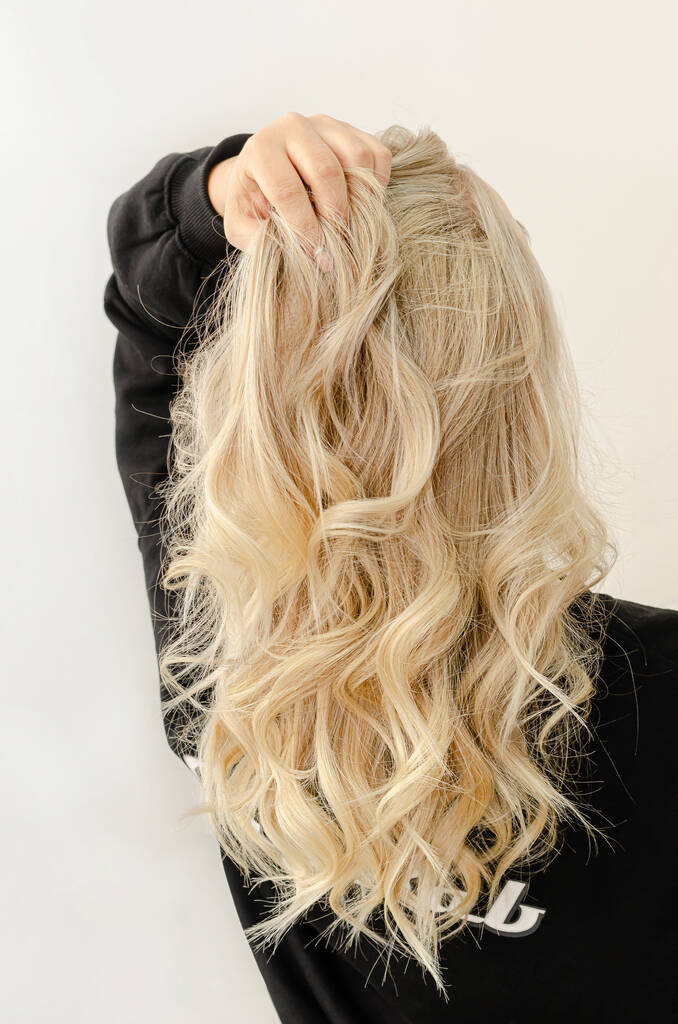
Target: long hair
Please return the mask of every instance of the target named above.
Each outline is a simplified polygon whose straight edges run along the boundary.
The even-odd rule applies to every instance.
[[[178,356],[182,384],[171,406],[173,460],[162,486],[165,556],[161,583],[178,606],[159,659],[169,710],[188,705],[185,734],[196,750],[205,811],[222,848],[247,879],[273,883],[276,898],[271,916],[245,931],[251,943],[275,941],[315,903],[329,909],[335,927],[412,956],[431,974],[444,997],[438,943],[460,931],[484,894],[491,902],[510,867],[553,854],[564,820],[596,832],[567,786],[590,706],[603,649],[590,627],[604,615],[590,588],[605,577],[618,554],[588,489],[580,458],[580,394],[549,289],[526,236],[494,191],[469,167],[456,161],[433,130],[391,127],[378,136],[394,155],[387,188],[365,169],[348,170],[349,223],[319,217],[324,243],[334,263],[330,273],[320,273],[295,232],[273,209],[250,250],[226,261],[209,315],[197,323],[200,342]]]

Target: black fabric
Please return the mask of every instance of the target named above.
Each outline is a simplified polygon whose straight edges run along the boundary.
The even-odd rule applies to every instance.
[[[559,855],[543,869],[508,873],[515,909],[494,907],[487,917],[444,945],[442,963],[451,1001],[445,1003],[414,961],[392,958],[388,978],[374,947],[359,945],[356,953],[345,953],[319,938],[324,914],[310,914],[287,933],[273,954],[266,950],[254,954],[281,1021],[299,1024],[322,1021],[475,1022],[647,1021],[672,1019],[676,1004],[676,861],[673,819],[676,810],[675,729],[678,673],[678,612],[601,595],[597,596],[613,614],[605,638],[605,654],[590,722],[596,733],[585,764],[586,793],[596,826],[607,822],[610,842],[592,847],[582,830],[567,829]],[[221,260],[230,252],[220,219],[210,205],[206,186],[208,170],[218,161],[238,153],[250,134],[240,132],[214,146],[165,156],[137,183],[113,202],[107,222],[113,272],[105,288],[104,309],[117,331],[113,360],[116,462],[137,533],[158,652],[169,607],[157,583],[161,552],[155,485],[167,475],[170,400],[179,383],[171,360],[195,303],[211,301]],[[222,863],[243,927],[258,920],[273,892],[264,886],[247,889],[235,865],[222,856]],[[163,718],[170,748],[190,766],[190,751],[178,746],[176,715]]]

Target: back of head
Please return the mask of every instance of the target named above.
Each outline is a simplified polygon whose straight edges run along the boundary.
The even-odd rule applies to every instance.
[[[589,625],[601,613],[589,589],[609,572],[611,546],[604,523],[586,493],[579,462],[579,403],[576,383],[545,278],[520,227],[494,191],[468,167],[455,161],[435,132],[392,127],[378,136],[394,153],[387,190],[365,169],[348,172],[349,226],[320,219],[333,270],[322,274],[275,210],[251,249],[228,267],[198,347],[182,359],[183,386],[172,407],[174,461],[166,489],[166,586],[178,592],[180,609],[161,658],[163,680],[194,712],[191,723],[210,820],[224,851],[246,872],[273,881],[280,896],[276,912],[249,937],[273,939],[317,901],[323,901],[353,936],[361,932],[415,956],[441,985],[436,944],[459,929],[484,894],[491,900],[510,866],[554,851],[559,820],[569,817],[591,827],[562,786],[575,740],[589,709],[600,651]],[[372,927],[374,911],[385,914],[387,937]],[[454,894],[444,910],[439,906],[442,889]]]

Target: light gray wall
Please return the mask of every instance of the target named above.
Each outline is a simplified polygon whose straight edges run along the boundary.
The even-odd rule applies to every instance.
[[[8,2],[2,17],[2,92],[6,109],[2,134],[3,433],[4,755],[2,1020],[111,1024],[151,1020],[174,1024],[204,1019],[272,1023],[276,1018],[231,904],[215,842],[204,821],[177,821],[198,798],[197,781],[165,746],[158,705],[156,664],[140,559],[114,460],[111,362],[115,335],[102,310],[102,293],[110,269],[104,226],[109,203],[166,153],[214,143],[228,133],[255,130],[288,110],[329,113],[372,132],[396,121],[412,127],[428,122],[497,189],[528,230],[557,297],[598,440],[606,450],[603,488],[623,555],[603,590],[644,603],[678,608],[676,440],[677,325],[675,4],[655,2],[397,2],[225,3],[125,0],[112,4]]]

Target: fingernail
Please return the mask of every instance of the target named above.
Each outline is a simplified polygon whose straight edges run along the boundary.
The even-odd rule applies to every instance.
[[[325,273],[331,269],[332,265],[332,259],[323,246],[317,246],[313,254],[319,269]]]

